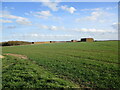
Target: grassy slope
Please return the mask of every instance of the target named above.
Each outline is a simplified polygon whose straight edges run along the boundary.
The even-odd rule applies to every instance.
[[[57,87],[58,88],[64,88],[77,87],[76,85],[66,80],[61,79],[56,77],[55,75],[50,73],[50,72],[45,71],[44,69],[33,62],[29,60],[20,59],[13,57],[9,56],[5,56],[7,57],[3,59],[3,80],[2,85],[3,83],[3,88],[53,88]]]
[[[39,65],[43,67],[47,70],[57,75],[61,78],[66,78],[73,81],[78,84],[81,86],[79,87],[91,87],[110,88],[119,88],[120,84],[119,85],[118,72],[119,72],[118,65],[118,42],[116,41],[111,41],[107,42],[103,42],[85,43],[62,43],[50,44],[32,45],[22,46],[4,47],[3,49],[3,53],[14,53],[26,55],[32,60],[36,62]]]

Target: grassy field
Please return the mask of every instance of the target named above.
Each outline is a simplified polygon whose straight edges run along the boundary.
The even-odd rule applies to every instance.
[[[79,87],[73,83],[69,82],[71,81],[61,79],[56,76],[53,74],[47,71],[41,67],[39,66],[34,62],[28,60],[15,58],[15,57],[8,56],[7,55],[5,59],[3,59],[3,84],[2,82],[4,89],[5,87],[10,88],[53,88],[57,87],[62,88],[68,88],[75,87],[73,88]]]
[[[120,84],[119,73],[117,72],[120,72],[119,68],[118,55],[118,42],[116,41],[106,41],[102,42],[98,42],[88,43],[84,42],[68,43],[53,43],[49,44],[31,45],[19,46],[3,47],[3,54],[8,53],[18,54],[22,55],[26,55],[28,58],[28,60],[24,60],[9,56],[6,55],[4,59],[3,60],[3,87],[20,87],[22,84],[22,87],[37,87],[41,88],[46,87],[68,87],[93,88],[120,88]],[[24,78],[28,78],[26,79],[24,81]],[[41,78],[43,75],[42,79],[38,79]]]

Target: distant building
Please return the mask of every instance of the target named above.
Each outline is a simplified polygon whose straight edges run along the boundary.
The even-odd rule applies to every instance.
[[[83,38],[82,37],[81,42],[94,42],[94,39],[92,38]]]

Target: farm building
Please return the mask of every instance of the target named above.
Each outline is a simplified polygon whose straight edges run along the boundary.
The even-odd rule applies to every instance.
[[[94,42],[94,39],[92,38],[83,38],[82,37],[81,42]]]

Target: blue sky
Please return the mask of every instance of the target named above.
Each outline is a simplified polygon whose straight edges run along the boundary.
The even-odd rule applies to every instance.
[[[117,2],[3,2],[2,7],[2,15],[0,15],[0,21],[2,24],[2,30],[3,40],[1,41],[15,40],[34,41],[44,41],[57,40],[55,41],[64,40],[70,40],[74,39],[79,40],[82,38],[88,37],[93,38],[96,40],[117,40],[118,38],[118,26],[117,28],[118,22],[118,9]]]

